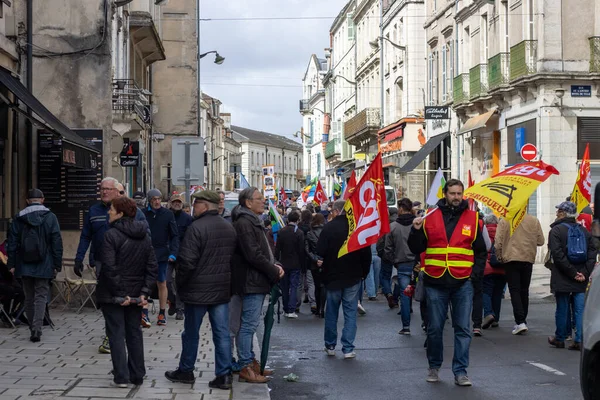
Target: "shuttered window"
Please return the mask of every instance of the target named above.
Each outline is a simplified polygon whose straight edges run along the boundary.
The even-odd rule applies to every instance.
[[[587,143],[590,143],[590,160],[600,160],[600,118],[585,117],[581,117],[577,119],[578,148],[577,153],[579,161],[583,158],[584,151]]]

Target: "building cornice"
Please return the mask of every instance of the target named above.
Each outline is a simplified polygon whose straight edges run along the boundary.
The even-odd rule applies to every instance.
[[[383,26],[384,30],[393,20],[395,16],[407,6],[411,4],[420,4],[424,5],[425,4],[424,0],[404,0],[402,1],[396,2],[390,7],[386,11],[384,15]]]
[[[451,8],[455,7],[455,3],[453,2],[449,2],[451,3],[446,4],[443,8],[438,11],[434,12],[433,16],[425,21],[424,25],[424,29],[426,29],[430,27],[434,22],[443,17],[444,17],[448,10],[453,9]]]

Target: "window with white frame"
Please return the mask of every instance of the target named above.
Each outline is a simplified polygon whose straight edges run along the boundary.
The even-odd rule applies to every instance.
[[[348,40],[354,40],[355,38],[355,27],[353,19],[353,12],[347,14],[347,22],[348,28],[347,32],[348,36]]]

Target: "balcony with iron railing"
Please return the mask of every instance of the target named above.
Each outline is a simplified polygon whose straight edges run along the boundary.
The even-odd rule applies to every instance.
[[[479,64],[469,70],[469,78],[470,82],[469,87],[469,98],[472,99],[487,95],[488,89],[488,83],[487,64]]]
[[[489,91],[491,91],[501,87],[509,84],[510,80],[510,53],[499,53],[494,56],[488,60],[488,77]]]
[[[590,53],[590,63],[589,72],[600,73],[600,36],[589,37]]]
[[[470,76],[467,72],[454,77],[453,83],[453,102],[454,106],[464,103],[468,102],[469,98],[470,80]]]
[[[537,41],[533,40],[525,40],[510,48],[510,81],[535,74],[537,71]]]
[[[309,99],[304,99],[299,101],[299,110],[301,114],[310,113]]]
[[[327,142],[325,149],[324,155],[325,159],[329,160],[337,156],[339,157],[341,154],[341,142],[339,138],[335,138]]]
[[[347,142],[356,146],[360,145],[361,141],[371,135],[375,137],[380,127],[380,108],[366,108],[344,123],[344,135]]]
[[[112,85],[112,108],[115,113],[115,119],[118,120],[136,122],[140,127],[140,129],[145,129],[151,122],[151,114],[149,98],[151,94],[149,91],[139,88],[133,79],[115,79]]]

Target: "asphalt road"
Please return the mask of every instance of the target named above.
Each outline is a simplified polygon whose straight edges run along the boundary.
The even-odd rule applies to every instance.
[[[384,400],[391,399],[458,399],[462,400],[525,399],[581,399],[578,369],[580,353],[563,349],[555,349],[548,346],[546,337],[554,333],[554,303],[542,300],[532,300],[528,319],[530,331],[526,336],[512,336],[511,331],[514,324],[509,300],[504,300],[500,327],[486,330],[483,337],[474,338],[471,346],[469,375],[474,385],[471,389],[454,386],[451,364],[453,349],[450,323],[446,324],[444,364],[440,372],[441,382],[436,384],[426,383],[427,361],[423,345],[425,336],[420,327],[419,305],[415,303],[411,326],[412,336],[398,335],[402,320],[395,310],[390,310],[382,298],[375,302],[366,302],[367,316],[359,317],[356,344],[357,359],[344,361],[339,343],[336,357],[328,357],[323,350],[323,321],[310,315],[309,308],[304,303],[299,320],[281,319],[281,323],[274,326],[272,334],[269,366],[276,370],[270,385],[272,400],[325,399],[329,400],[370,399]],[[299,382],[286,382],[282,377],[292,372],[299,376]],[[340,314],[339,334],[341,334],[343,318]]]

